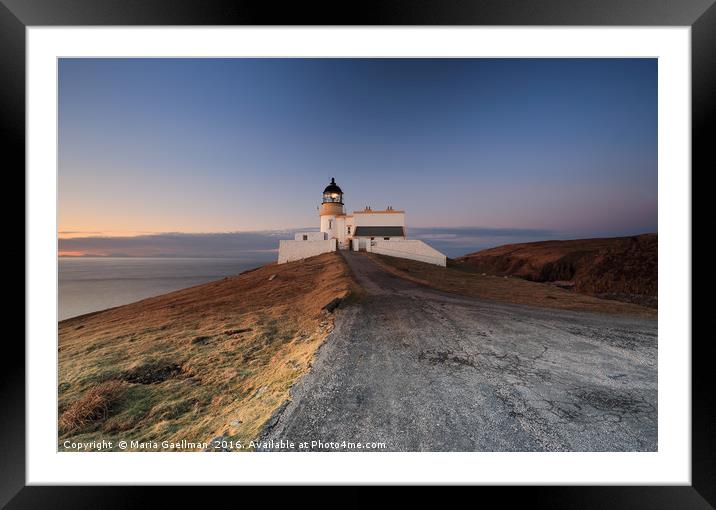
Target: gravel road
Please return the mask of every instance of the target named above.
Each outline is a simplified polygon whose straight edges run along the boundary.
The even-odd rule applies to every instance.
[[[562,311],[496,303],[447,294],[414,284],[385,272],[363,254],[342,252],[360,284],[370,294],[363,302],[339,311],[334,330],[315,358],[312,370],[293,389],[290,403],[266,426],[263,439],[277,441],[338,443],[338,448],[315,445],[308,450],[357,450],[342,442],[384,443],[383,451],[655,451],[657,447],[657,321],[653,320]],[[264,448],[270,450],[295,448]]]

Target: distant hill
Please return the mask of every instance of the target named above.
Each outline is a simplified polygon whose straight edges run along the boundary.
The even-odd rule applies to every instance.
[[[504,275],[517,276],[531,281],[552,283],[584,294],[657,308],[658,239],[655,233],[628,237],[549,241],[505,245],[469,254],[455,259],[454,263],[456,267],[493,275]]]

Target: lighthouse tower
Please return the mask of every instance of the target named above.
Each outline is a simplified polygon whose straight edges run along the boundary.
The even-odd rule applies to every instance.
[[[322,203],[319,210],[320,222],[320,231],[326,234],[326,239],[336,239],[340,248],[347,248],[347,235],[349,235],[349,228],[346,224],[346,216],[343,201],[343,193],[340,187],[336,183],[333,177],[330,183],[323,191]]]

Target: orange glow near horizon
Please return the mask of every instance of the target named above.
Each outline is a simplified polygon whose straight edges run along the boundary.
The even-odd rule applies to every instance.
[[[68,239],[90,237],[132,237],[155,234],[157,232],[147,231],[84,231],[68,229],[60,229],[57,234],[59,239]]]

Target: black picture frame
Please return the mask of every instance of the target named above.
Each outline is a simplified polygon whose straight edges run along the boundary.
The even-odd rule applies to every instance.
[[[712,0],[446,0],[439,1],[391,0],[324,4],[303,2],[287,3],[280,8],[269,2],[230,0],[0,0],[0,106],[6,175],[25,165],[25,29],[30,26],[145,25],[457,25],[691,26],[692,44],[692,175],[715,169],[708,135],[715,123],[714,98],[716,94],[716,6]],[[692,486],[596,487],[567,487],[489,488],[509,504],[515,498],[529,498],[530,505],[553,508],[713,508],[716,504],[716,433],[712,425],[716,400],[708,382],[711,366],[709,335],[692,342]],[[23,345],[12,345],[6,338],[0,401],[4,405],[0,415],[0,505],[9,508],[119,508],[142,505],[149,489],[136,487],[43,487],[25,486],[25,357]],[[165,506],[185,496],[185,491],[174,488],[161,496]]]

